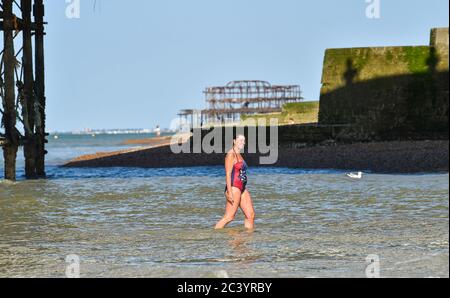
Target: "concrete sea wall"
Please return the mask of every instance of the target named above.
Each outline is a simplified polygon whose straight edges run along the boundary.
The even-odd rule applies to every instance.
[[[432,29],[431,38],[431,45],[424,46],[330,49],[326,50],[324,62],[320,103],[319,121],[321,125],[334,124],[353,124],[353,129],[348,131],[347,137],[362,140],[379,140],[409,138],[448,138],[449,74],[448,28]]]

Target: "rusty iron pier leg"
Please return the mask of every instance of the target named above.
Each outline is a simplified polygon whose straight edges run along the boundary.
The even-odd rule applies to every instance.
[[[45,87],[44,47],[44,38],[45,34],[44,29],[44,13],[45,15],[43,0],[34,0],[34,16],[36,29],[35,32],[35,82],[36,104],[35,112],[36,134],[36,175],[41,178],[46,178],[45,165],[45,156],[47,153],[45,146],[48,141],[46,140],[47,135],[45,131],[46,127],[46,119],[45,110],[46,106]]]
[[[21,5],[23,25],[22,32],[23,30],[23,68],[24,80],[23,93],[22,112],[24,124],[25,138],[24,146],[25,166],[25,174],[27,179],[33,179],[37,177],[36,172],[36,151],[35,134],[34,130],[35,126],[35,118],[34,111],[35,103],[34,88],[33,65],[32,31],[31,28],[31,20],[32,0],[21,0]]]
[[[15,73],[16,61],[14,49],[13,32],[14,25],[13,4],[13,0],[4,0],[3,3],[4,35],[4,50],[3,54],[4,66],[4,101],[3,105],[4,110],[3,121],[5,128],[5,136],[7,140],[6,144],[4,147],[4,159],[5,179],[15,181],[16,179],[16,160],[19,143],[19,136],[16,127],[15,86]]]

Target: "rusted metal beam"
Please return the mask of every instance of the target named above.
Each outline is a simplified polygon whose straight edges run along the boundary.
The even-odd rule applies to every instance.
[[[0,21],[0,31],[7,30],[12,30],[21,31],[27,29],[33,30],[33,32],[37,28],[35,24],[33,23],[27,24],[26,25],[22,19],[17,19],[16,22],[11,23],[7,23],[5,26],[5,22]]]
[[[216,115],[237,114],[254,114],[275,113],[282,112],[282,108],[265,108],[267,109],[250,108],[244,109],[246,108],[242,109],[216,109],[204,110],[203,109],[202,114],[209,115]]]
[[[269,97],[247,98],[228,98],[219,100],[215,99],[213,99],[207,100],[208,103],[213,104],[224,103],[233,104],[254,103],[260,103],[290,101],[299,101],[301,98],[297,96],[286,96],[281,98],[277,97]]]
[[[1,31],[6,30],[19,30],[28,29],[35,30],[36,26],[33,22],[28,22],[14,15],[13,16],[13,22],[5,24],[3,21],[0,21],[0,29]],[[3,11],[0,11],[0,20],[4,19],[4,15]],[[20,9],[23,9],[22,5]]]

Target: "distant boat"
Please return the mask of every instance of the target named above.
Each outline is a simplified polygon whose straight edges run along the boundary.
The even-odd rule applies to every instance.
[[[353,179],[362,179],[363,177],[363,173],[361,172],[357,172],[359,173],[351,173],[347,174],[347,176]]]
[[[60,136],[56,135],[55,134],[54,139],[58,140],[56,139],[59,139],[59,137]]]

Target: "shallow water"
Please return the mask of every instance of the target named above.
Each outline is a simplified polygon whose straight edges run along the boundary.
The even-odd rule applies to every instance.
[[[54,149],[50,156],[53,165],[48,168],[49,179],[38,181],[0,182],[0,277],[65,277],[67,255],[74,254],[79,255],[81,277],[220,277],[226,272],[230,277],[365,277],[367,255],[375,254],[380,257],[381,277],[449,277],[449,174],[399,175],[384,175],[366,174],[362,180],[351,180],[345,176],[345,172],[286,169],[252,168],[249,173],[249,186],[257,212],[256,231],[251,233],[244,230],[242,211],[230,228],[216,232],[212,228],[223,214],[225,200],[223,196],[224,179],[222,167],[210,167],[179,169],[65,169],[57,167],[58,162],[85,149],[67,149],[63,155]],[[56,144],[51,143],[49,148],[56,148]]]

